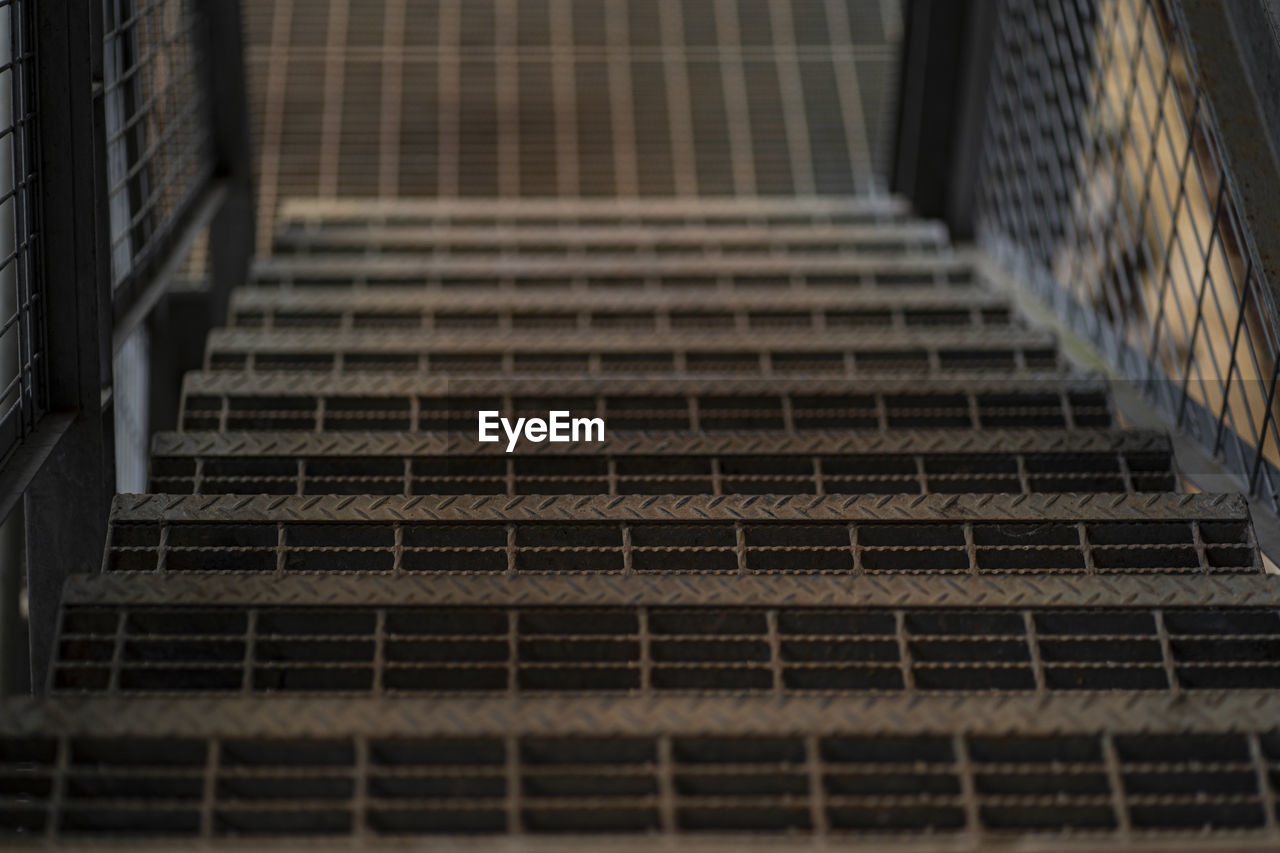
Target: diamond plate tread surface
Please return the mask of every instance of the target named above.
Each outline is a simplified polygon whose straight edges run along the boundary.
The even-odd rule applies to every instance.
[[[724,494],[740,492],[786,494],[1018,492],[1151,492],[1176,489],[1170,445],[1160,434],[1086,430],[913,431],[905,433],[712,433],[607,433],[603,441],[558,443],[518,441],[510,455],[507,443],[478,441],[471,433],[287,432],[257,434],[250,432],[160,433],[153,437],[150,492],[189,494],[373,494],[480,493]]]
[[[1103,381],[1048,372],[1038,377],[983,376],[967,380],[908,377],[852,379],[831,377],[731,378],[619,377],[615,379],[562,377],[473,377],[451,378],[413,374],[364,374],[359,376],[283,371],[258,371],[250,376],[220,371],[193,371],[184,376],[183,395],[226,394],[241,396],[338,395],[356,397],[376,397],[409,395],[452,396],[651,396],[697,394],[717,395],[824,394],[872,395],[876,394],[943,395],[1074,392],[1107,396],[1109,386]]]
[[[230,572],[140,573],[107,572],[70,578],[63,593],[65,605],[129,605],[418,606],[662,606],[919,607],[942,608],[1004,607],[1273,607],[1280,604],[1280,578],[1263,574],[1223,576],[1179,575],[975,577],[969,576],[894,575],[870,577],[795,575],[751,576],[647,575],[506,576],[300,572],[283,574]]]
[[[543,224],[474,226],[325,223],[301,224],[292,223],[276,233],[272,246],[276,253],[319,251],[325,252],[418,251],[437,254],[458,247],[475,251],[511,252],[531,248],[562,247],[569,250],[594,249],[606,251],[623,247],[662,251],[673,248],[714,248],[724,251],[751,251],[755,253],[811,247],[827,251],[878,251],[889,245],[908,251],[937,251],[949,248],[947,231],[940,223],[908,221],[899,223],[859,225],[746,225],[711,227],[692,225],[622,225],[550,226]]]
[[[90,735],[323,738],[336,736],[543,735],[640,735],[651,734],[730,735],[818,733],[1030,735],[1082,732],[1178,733],[1183,732],[1272,732],[1280,718],[1280,693],[1213,692],[1188,694],[1067,695],[845,696],[838,697],[764,696],[552,697],[495,697],[412,699],[327,698],[159,697],[143,701],[86,697],[56,699],[7,698],[0,702],[0,732],[12,737],[51,732]]]
[[[753,330],[702,330],[694,337],[687,333],[657,332],[550,330],[510,330],[497,335],[490,330],[437,329],[428,335],[419,330],[335,330],[226,328],[211,332],[207,350],[212,354],[233,351],[271,353],[279,352],[326,353],[337,351],[426,354],[460,350],[467,352],[509,352],[520,350],[548,353],[591,351],[605,353],[681,351],[727,352],[773,350],[783,352],[812,352],[843,348],[874,353],[881,350],[965,348],[974,350],[1051,349],[1056,344],[1051,334],[1018,330],[918,329],[899,330],[883,329],[829,331],[817,337],[811,331]]]
[[[1051,338],[1012,330],[905,332],[862,336],[849,334],[706,332],[693,339],[688,334],[645,334],[549,330],[539,333],[519,331],[496,335],[491,331],[412,333],[402,331],[266,330],[232,328],[214,331],[209,337],[205,369],[241,370],[276,369],[350,372],[411,371],[460,374],[595,375],[787,375],[993,375],[1002,371],[1016,377],[1070,375],[1073,368],[1060,362]]]
[[[443,521],[458,522],[505,521],[535,522],[580,521],[731,522],[844,521],[924,522],[931,521],[1151,521],[1155,520],[1248,521],[1248,503],[1239,495],[1153,493],[1149,494],[1009,494],[811,496],[602,496],[598,495],[506,496],[234,496],[119,495],[112,501],[112,522],[272,522],[276,521],[347,522]]]
[[[548,199],[506,198],[502,199],[464,198],[437,199],[388,197],[294,198],[283,200],[277,221],[284,228],[291,223],[310,224],[329,222],[378,222],[411,223],[456,219],[505,221],[562,219],[569,220],[600,219],[610,223],[677,218],[695,221],[722,218],[736,225],[742,218],[777,217],[797,217],[803,221],[894,222],[911,214],[908,200],[898,196],[825,195],[798,198],[781,196],[706,198],[562,198]]]
[[[719,293],[667,291],[648,291],[637,288],[597,291],[529,290],[506,296],[496,306],[491,293],[447,290],[430,291],[398,288],[326,289],[300,291],[271,288],[246,287],[235,289],[230,300],[233,311],[283,310],[309,312],[364,310],[392,312],[459,311],[547,311],[560,312],[586,310],[701,311],[785,310],[791,312],[824,309],[916,308],[920,309],[991,308],[1008,306],[1009,300],[978,286],[960,285],[943,289],[909,289],[880,285],[839,292],[816,290],[794,293],[772,289]]]
[[[424,282],[446,278],[482,278],[535,279],[547,277],[609,278],[645,276],[742,276],[750,280],[768,276],[780,279],[783,287],[795,276],[849,277],[914,274],[946,282],[949,276],[963,275],[966,281],[973,275],[974,255],[959,249],[946,255],[862,254],[843,256],[820,255],[760,256],[749,253],[712,258],[675,256],[593,255],[576,258],[534,257],[431,257],[406,253],[355,258],[343,255],[318,258],[303,256],[262,258],[253,265],[253,280],[260,284],[272,281],[303,286],[314,282],[379,283],[408,280]]]
[[[515,448],[518,455],[550,455],[677,456],[703,454],[748,455],[793,455],[824,454],[859,455],[911,454],[995,454],[1018,453],[1057,454],[1127,452],[1160,454],[1171,450],[1167,435],[1150,430],[1073,429],[1069,430],[907,430],[886,432],[810,431],[796,433],[712,432],[692,433],[685,431],[633,433],[609,431],[602,442],[573,442],[558,444],[521,440]],[[173,457],[417,456],[506,456],[503,443],[480,442],[469,435],[425,432],[374,432],[249,431],[209,432],[158,432],[152,437],[152,456]]]

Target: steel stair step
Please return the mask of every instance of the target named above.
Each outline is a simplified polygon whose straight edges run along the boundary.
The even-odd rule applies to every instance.
[[[1102,595],[1089,606],[966,607],[939,594],[932,607],[852,606],[829,600],[816,607],[781,599],[764,606],[742,606],[708,596],[699,603],[691,589],[678,607],[635,601],[653,594],[622,582],[591,604],[474,604],[458,591],[445,603],[386,602],[399,585],[371,581],[381,605],[355,603],[368,576],[347,579],[352,591],[325,605],[282,604],[268,589],[256,596],[231,577],[179,578],[175,592],[199,595],[200,604],[156,603],[169,585],[167,578],[142,576],[68,589],[49,686],[54,693],[240,692],[256,695],[295,692],[401,694],[492,693],[514,695],[605,692],[629,697],[656,693],[726,691],[738,693],[987,692],[1273,690],[1280,685],[1280,598],[1275,580],[1253,606],[1114,606]],[[545,598],[570,581],[544,581]]]
[[[899,196],[835,195],[793,197],[782,196],[677,198],[673,197],[606,198],[421,198],[387,197],[290,198],[283,201],[277,219],[280,229],[372,223],[403,226],[525,224],[538,225],[557,223],[584,225],[670,224],[736,227],[746,224],[792,225],[889,224],[915,220],[908,202]]]
[[[519,290],[538,287],[549,280],[572,280],[580,290],[609,290],[643,281],[660,290],[711,287],[733,291],[788,288],[798,292],[865,285],[930,288],[971,285],[977,278],[974,254],[958,251],[935,255],[888,252],[876,255],[833,255],[822,253],[785,256],[764,256],[748,253],[730,256],[700,256],[676,253],[665,257],[629,254],[570,257],[458,256],[439,257],[408,253],[356,257],[351,255],[275,257],[260,259],[254,264],[252,279],[255,286],[284,288],[397,286],[427,288],[474,287],[484,282]]]
[[[816,335],[810,331],[710,332],[691,337],[687,332],[654,332],[534,330],[509,331],[498,335],[489,330],[439,330],[426,334],[417,330],[241,329],[214,329],[207,340],[206,369],[362,372],[413,371],[456,374],[497,373],[596,375],[709,374],[747,375],[822,374],[853,377],[900,373],[931,375],[1002,373],[1018,376],[1070,374],[1071,368],[1060,360],[1051,334],[1014,330],[970,330],[966,329],[830,331]]]
[[[525,291],[496,305],[491,293],[463,291],[428,291],[391,288],[292,290],[246,287],[232,293],[230,325],[241,328],[329,329],[410,328],[429,330],[484,328],[507,331],[528,328],[557,328],[661,331],[679,329],[709,329],[768,330],[794,328],[837,332],[851,328],[894,329],[1020,325],[1007,300],[979,287],[959,287],[943,292],[874,287],[843,293],[812,291],[801,294],[770,292],[742,292],[723,296],[701,292],[651,292],[638,288],[601,292],[551,288]]]
[[[521,222],[481,225],[324,222],[288,222],[275,234],[272,252],[278,256],[418,252],[428,254],[503,254],[510,255],[583,254],[631,251],[661,254],[681,252],[824,254],[905,252],[922,253],[945,251],[949,246],[947,231],[941,223],[910,220],[901,222],[869,224],[767,224],[717,225],[659,224],[570,224],[566,222]]]
[[[900,573],[856,576],[832,574],[700,574],[673,572],[562,575],[420,572],[335,572],[108,571],[94,575],[73,575],[65,588],[65,602],[87,612],[98,606],[167,607],[258,607],[322,609],[338,606],[373,608],[426,607],[495,608],[574,608],[584,612],[617,607],[710,608],[898,608],[971,611],[976,608],[1029,608],[1086,612],[1090,608],[1173,608],[1201,612],[1275,607],[1280,582],[1268,573],[1116,573],[1083,577],[1077,573],[1003,575]],[[1080,629],[1089,634],[1087,619],[1080,622]]]
[[[475,435],[478,409],[494,409],[515,416],[544,416],[553,409],[604,418],[608,430],[882,430],[953,427],[963,429],[1113,427],[1107,384],[1098,380],[1056,377],[1051,381],[1007,378],[965,381],[916,378],[850,380],[829,378],[762,379],[512,378],[449,378],[396,373],[332,374],[286,371],[245,373],[194,372],[185,376],[180,424],[183,430],[458,430]]]
[[[113,501],[104,567],[108,571],[176,573],[190,571],[275,572],[364,571],[517,576],[690,574],[737,576],[769,574],[996,576],[1063,575],[1085,580],[1116,574],[1250,574],[1262,571],[1245,501],[1235,496],[1194,494],[750,496],[668,495],[599,495],[241,496],[125,495]]]
[[[1017,492],[1152,492],[1177,490],[1169,442],[1161,433],[1101,430],[936,430],[878,433],[607,433],[605,441],[560,444],[522,440],[510,455],[504,442],[480,442],[474,437],[432,433],[197,432],[156,434],[151,447],[151,491],[192,494],[556,494],[727,494],[740,493],[807,494]]]
[[[407,833],[512,835],[531,850],[565,849],[565,831],[613,832],[609,843],[648,849],[667,843],[736,845],[748,830],[761,850],[800,849],[820,837],[832,844],[914,842],[914,849],[954,849],[955,844],[1006,843],[1015,838],[1053,843],[1086,833],[1092,850],[1146,842],[1167,849],[1203,849],[1207,830],[1245,846],[1277,843],[1270,771],[1280,757],[1274,726],[1280,708],[1274,696],[1142,695],[865,696],[841,699],[652,696],[628,702],[585,696],[510,699],[446,698],[430,700],[167,698],[140,703],[106,698],[69,704],[35,700],[11,702],[0,713],[0,761],[24,768],[14,787],[25,795],[0,813],[6,826],[65,841],[103,830],[218,839],[258,834],[305,833],[313,850]],[[164,800],[139,796],[162,788]]]

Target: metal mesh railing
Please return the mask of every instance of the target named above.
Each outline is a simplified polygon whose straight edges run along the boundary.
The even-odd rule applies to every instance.
[[[35,194],[38,177],[36,158],[34,78],[35,55],[30,34],[29,3],[11,0],[0,3],[0,458],[11,452],[31,431],[47,405],[44,374],[43,295],[37,268],[36,245],[40,228]]]
[[[186,227],[190,225],[211,178],[213,165],[206,98],[201,78],[198,32],[201,22],[197,6],[185,0],[104,0],[104,90],[107,173],[111,234],[112,283],[117,304],[128,304],[168,257]]]
[[[1144,394],[1272,507],[1280,507],[1280,445],[1276,396],[1280,322],[1226,162],[1219,126],[1204,90],[1178,6],[1165,0],[1036,0],[1004,3],[1000,10],[988,121],[980,232],[987,245],[1015,264],[1067,322],[1098,346],[1122,375],[1136,382]]]

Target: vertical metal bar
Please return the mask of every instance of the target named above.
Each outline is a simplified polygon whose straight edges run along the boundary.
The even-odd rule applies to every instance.
[[[98,141],[105,138],[102,103],[93,97],[94,85],[101,82],[101,4],[90,4],[93,19],[87,26],[81,9],[73,4],[38,3],[29,5],[40,66],[36,81],[41,143],[39,189],[42,215],[43,284],[46,304],[58,307],[47,314],[49,410],[76,413],[76,418],[31,483],[26,495],[28,586],[33,686],[45,684],[61,588],[70,573],[98,571],[115,477],[112,448],[111,325],[104,151]]]
[[[208,245],[211,278],[205,320],[210,327],[224,324],[231,289],[248,281],[256,231],[252,171],[252,154],[244,66],[240,4],[223,0],[193,0],[203,37],[197,47],[201,73],[200,82],[208,104],[211,153],[215,159],[214,178],[228,188],[225,200],[209,227]]]
[[[261,189],[259,200],[263,214],[255,245],[264,252],[270,249],[272,223],[276,206],[281,162],[281,147],[290,55],[293,0],[276,0],[274,5],[262,119],[259,170]]]

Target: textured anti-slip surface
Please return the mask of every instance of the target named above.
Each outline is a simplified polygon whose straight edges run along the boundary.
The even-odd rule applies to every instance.
[[[1218,842],[1222,850],[1275,845],[1276,799],[1270,782],[1280,760],[1274,697],[1077,695],[1069,697],[849,698],[837,703],[811,698],[580,698],[400,700],[99,700],[78,704],[14,703],[3,709],[0,760],[24,771],[9,787],[23,793],[23,810],[10,812],[9,823],[33,835],[71,840],[129,829],[148,835],[215,838],[271,835],[344,836],[372,844],[380,835],[504,833],[534,849],[669,848],[717,849],[773,841],[766,849],[808,848],[814,835],[836,844],[914,843],[910,850],[1010,844],[1030,834],[1098,850],[1144,841],[1154,849]],[[465,849],[491,849],[492,839],[453,839]],[[559,833],[595,833],[576,844]]]
[[[66,588],[46,701],[0,712],[1,823],[19,834],[61,839],[146,835],[192,838],[304,837],[509,836],[525,845],[606,847],[756,843],[999,844],[1274,844],[1279,748],[1271,706],[1280,678],[1280,590],[1264,569],[1246,503],[1237,496],[1183,493],[1166,436],[1122,428],[1104,383],[1071,365],[964,261],[952,281],[945,238],[924,246],[900,237],[931,230],[896,217],[860,222],[854,247],[821,249],[839,276],[818,286],[799,269],[819,244],[791,232],[825,226],[770,223],[747,209],[739,225],[632,224],[530,222],[538,205],[472,208],[463,227],[448,203],[295,205],[277,257],[234,297],[229,327],[210,338],[207,369],[186,378],[180,431],[155,438],[151,494],[116,499],[101,574],[75,577]],[[569,441],[478,439],[481,410],[511,418],[600,418],[603,431]],[[745,242],[780,230],[763,257],[790,274],[768,282]],[[917,262],[934,270],[916,284],[889,278]],[[686,288],[666,284],[682,264],[704,277]]]
[[[165,434],[153,445],[151,491],[176,494],[511,494],[845,494],[1021,492],[1149,492],[1173,489],[1170,446],[1164,435],[1137,431],[1087,430],[956,430],[861,433],[831,431],[799,433],[608,433],[604,442],[580,441],[562,445],[519,441],[518,453],[508,454],[500,442],[478,442],[473,435],[460,434],[372,432],[356,433],[187,432]]]
[[[248,8],[260,125],[264,255],[184,385],[178,431],[156,436],[149,493],[116,498],[101,570],[66,585],[46,698],[0,704],[0,826],[14,837],[70,843],[266,844],[281,836],[314,847],[366,848],[412,836],[473,850],[798,850],[818,845],[926,849],[1268,848],[1280,843],[1276,791],[1280,770],[1280,598],[1242,497],[1187,491],[1165,435],[1127,429],[1102,380],[1072,363],[985,278],[986,261],[881,193],[890,87],[875,69],[896,64],[897,4],[867,0],[380,1],[274,0]],[[508,419],[597,418],[601,429],[558,443],[535,434],[481,441],[480,412]]]
[[[233,299],[231,326],[210,338],[208,368],[186,378],[180,431],[156,437],[151,494],[117,498],[100,573],[67,584],[45,702],[0,711],[1,824],[22,835],[70,840],[136,834],[180,838],[448,836],[466,845],[498,833],[521,845],[610,847],[754,843],[1003,844],[1273,845],[1280,755],[1272,706],[1280,675],[1280,591],[1265,570],[1244,499],[1183,492],[1166,436],[1124,429],[1103,382],[1073,366],[972,270],[906,286],[884,277],[917,261],[945,271],[951,249],[875,239],[874,230],[911,231],[910,221],[862,222],[858,239],[876,250],[833,248],[827,261],[853,277],[816,286],[801,274],[742,285],[752,251],[739,242],[708,249],[736,228],[789,231],[766,254],[780,270],[812,249],[789,224],[705,225],[685,243],[654,225],[575,224],[552,253],[558,227],[495,207],[455,234],[450,205],[295,205],[277,256]],[[479,412],[510,418],[599,418],[602,430],[560,444],[527,436],[479,441]],[[666,286],[664,269],[685,263],[707,277],[689,288]]]

